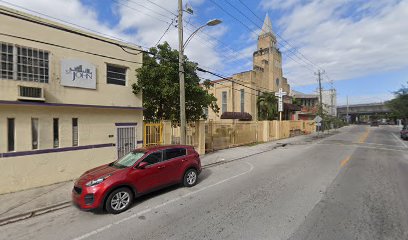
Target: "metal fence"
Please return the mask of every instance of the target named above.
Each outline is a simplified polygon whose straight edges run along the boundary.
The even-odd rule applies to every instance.
[[[144,146],[159,145],[163,143],[163,130],[162,132],[163,127],[162,123],[158,122],[145,122],[144,125]]]

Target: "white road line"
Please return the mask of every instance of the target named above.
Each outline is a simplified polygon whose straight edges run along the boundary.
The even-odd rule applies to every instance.
[[[406,148],[408,148],[408,144],[407,146],[406,143],[403,141],[397,136],[393,133],[391,134]]]
[[[408,153],[408,151],[405,149],[386,148],[382,147],[376,147],[366,146],[359,144],[361,145],[355,144],[349,144],[331,143],[320,143],[320,145],[335,145],[347,147],[354,147],[370,149],[382,150],[393,151],[397,151],[405,153]],[[400,146],[399,148],[401,148]]]
[[[187,197],[198,193],[202,191],[213,187],[231,180],[246,174],[250,172],[255,168],[252,164],[247,162],[242,162],[249,165],[250,169],[242,173],[233,176],[215,183],[207,186],[188,193],[184,195],[167,201],[154,207],[145,209],[146,210],[141,211],[130,216],[117,221],[111,224],[109,224],[100,228],[73,239],[74,240],[80,240],[85,239],[98,233],[110,228],[115,225],[117,225],[124,222],[144,214],[149,212],[153,209],[156,209],[177,201]]]

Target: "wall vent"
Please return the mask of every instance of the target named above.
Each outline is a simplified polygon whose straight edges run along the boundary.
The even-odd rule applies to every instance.
[[[21,86],[22,85],[18,86],[18,100],[35,101],[45,101],[44,94],[44,89],[40,87],[35,87]]]

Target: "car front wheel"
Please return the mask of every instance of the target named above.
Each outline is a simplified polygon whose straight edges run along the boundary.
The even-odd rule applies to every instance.
[[[127,210],[131,205],[133,201],[133,195],[132,191],[127,188],[121,188],[117,189],[111,193],[109,195],[105,205],[107,212],[111,213],[112,214],[118,214],[122,212]]]
[[[186,187],[191,187],[195,185],[196,185],[198,176],[197,171],[194,169],[190,169],[186,171],[184,175],[183,184]]]

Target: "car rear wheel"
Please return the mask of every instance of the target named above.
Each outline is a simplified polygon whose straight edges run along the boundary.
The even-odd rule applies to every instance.
[[[122,212],[127,210],[131,205],[133,201],[133,195],[132,191],[127,188],[119,188],[109,194],[108,198],[105,205],[107,212],[111,213],[112,214],[118,214]]]
[[[190,169],[185,172],[183,180],[183,185],[186,187],[191,187],[195,185],[196,185],[198,176],[197,171],[194,169]]]

